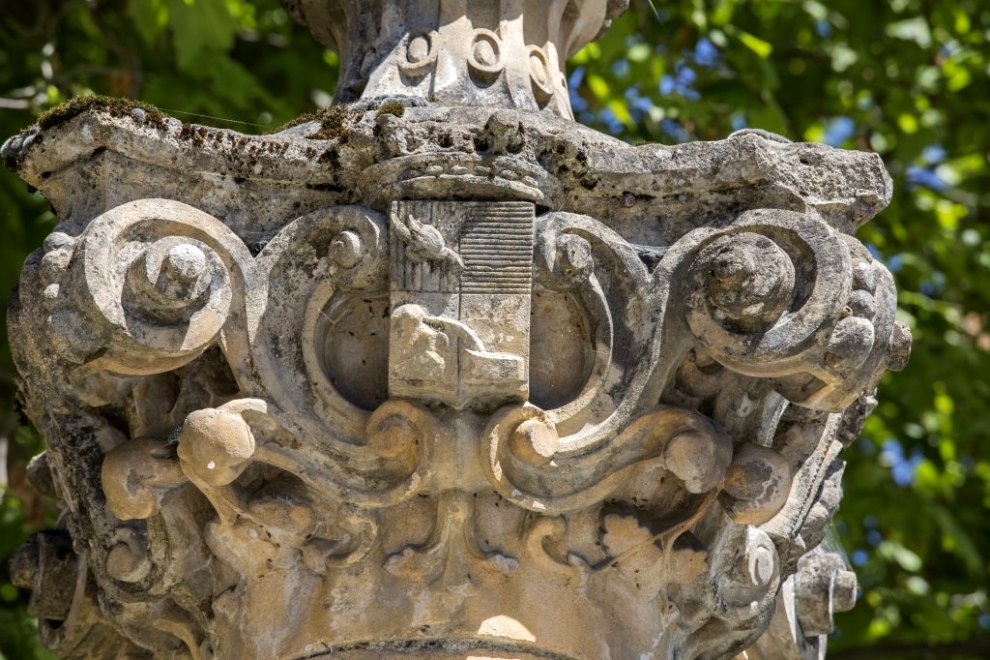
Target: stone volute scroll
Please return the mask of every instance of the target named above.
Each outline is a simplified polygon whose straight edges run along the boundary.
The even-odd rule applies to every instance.
[[[878,157],[744,130],[720,142],[632,146],[572,122],[563,62],[626,8],[617,0],[285,0],[293,15],[342,57],[336,106],[277,133],[257,137],[186,123],[126,102],[85,98],[3,144],[3,161],[51,201],[61,223],[26,263],[9,315],[11,347],[20,373],[24,410],[47,439],[48,450],[31,464],[32,481],[63,507],[57,529],[34,536],[16,555],[11,576],[29,591],[43,643],[63,658],[545,658],[568,659],[819,658],[837,612],[855,604],[856,576],[821,541],[841,499],[842,449],[856,438],[873,406],[878,379],[906,362],[911,336],[895,319],[896,294],[890,274],[853,235],[890,201],[891,182]]]

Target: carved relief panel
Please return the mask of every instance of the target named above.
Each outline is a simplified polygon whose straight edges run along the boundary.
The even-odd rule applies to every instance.
[[[528,398],[534,204],[526,202],[395,202],[391,214],[391,319],[389,379],[389,394],[442,401],[460,409],[474,400],[485,407]]]

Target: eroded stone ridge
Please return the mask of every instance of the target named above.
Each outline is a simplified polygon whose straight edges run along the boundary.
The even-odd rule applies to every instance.
[[[265,137],[183,124],[145,109],[93,102],[8,140],[3,159],[52,201],[62,223],[28,261],[10,311],[10,335],[27,413],[47,438],[49,450],[31,466],[32,480],[66,509],[58,530],[39,535],[21,550],[11,572],[17,584],[31,590],[44,642],[63,657],[309,658],[313,657],[722,658],[748,648],[754,657],[817,658],[835,610],[853,605],[856,577],[820,544],[841,496],[841,449],[858,434],[883,371],[903,366],[911,339],[897,322],[891,276],[851,234],[889,200],[889,180],[877,157],[744,132],[717,143],[632,147],[537,110],[374,104],[365,100]],[[605,20],[605,3],[575,3]]]

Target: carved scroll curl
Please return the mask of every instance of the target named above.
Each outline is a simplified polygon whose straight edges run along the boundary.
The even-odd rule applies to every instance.
[[[260,388],[277,407],[271,412],[286,427],[297,435],[343,452],[359,443],[370,412],[349,401],[333,382],[335,378],[365,378],[364,374],[330,374],[322,355],[335,321],[334,308],[350,295],[367,298],[387,290],[385,263],[384,217],[372,211],[356,207],[334,207],[300,217],[280,231],[258,256],[259,269],[269,278],[266,297],[251,308],[251,326],[254,330],[250,348],[257,366]],[[300,374],[290,378],[281,374]]]
[[[732,444],[723,431],[700,414],[676,408],[661,408],[638,418],[610,443],[609,452],[568,452],[559,447],[556,430],[546,413],[533,406],[507,408],[493,419],[486,434],[484,463],[490,480],[502,496],[526,508],[547,513],[558,513],[585,508],[605,499],[636,465],[659,464],[679,479],[688,493],[702,494],[713,490],[723,479],[732,459]]]
[[[764,629],[773,613],[773,605],[781,580],[781,568],[776,548],[766,533],[753,526],[727,525],[712,543],[707,570],[692,584],[672,588],[672,600],[680,612],[678,636],[682,637],[681,646],[685,657],[712,659],[728,657],[755,639]]]
[[[45,297],[51,309],[51,335],[61,355],[70,362],[87,365],[86,372],[105,371],[130,375],[144,375],[176,369],[196,358],[218,338],[232,316],[241,317],[232,327],[242,327],[242,294],[248,280],[254,286],[251,255],[241,240],[219,220],[184,203],[165,199],[140,199],[110,209],[92,221],[80,237],[50,242],[42,266],[65,263],[65,271],[47,286]]]
[[[905,348],[905,330],[894,323],[895,293],[889,273],[857,241],[841,234],[821,220],[802,214],[779,210],[748,211],[723,231],[702,230],[683,239],[686,244],[698,240],[682,290],[687,301],[687,322],[693,336],[719,363],[740,374],[771,379],[776,389],[788,399],[804,406],[829,411],[842,410],[874,383],[888,366],[896,367]]]
[[[662,290],[654,286],[649,273],[631,245],[615,232],[593,218],[569,213],[549,213],[539,218],[537,232],[538,283],[547,288],[571,293],[581,304],[593,327],[594,357],[590,375],[582,390],[573,400],[546,412],[559,430],[561,449],[575,451],[592,449],[616,433],[631,418],[654,368],[649,358],[655,349],[656,338],[654,330],[663,302]]]

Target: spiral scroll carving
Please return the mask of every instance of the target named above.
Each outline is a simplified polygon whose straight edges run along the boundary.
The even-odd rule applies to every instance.
[[[688,494],[704,494],[716,488],[725,476],[732,458],[732,445],[722,430],[699,414],[675,408],[662,408],[638,418],[611,442],[607,452],[570,452],[560,445],[556,430],[547,414],[532,405],[508,409],[493,419],[486,434],[487,442],[483,447],[488,476],[502,496],[532,510],[553,513],[581,509],[606,498],[619,482],[640,467],[656,464],[673,474]]]
[[[886,366],[896,367],[906,333],[894,321],[895,299],[890,274],[855,241],[838,233],[823,222],[804,215],[778,209],[746,212],[726,230],[703,237],[690,264],[686,280],[687,322],[694,337],[719,363],[741,374],[772,379],[777,390],[794,403],[827,411],[842,410],[878,380]]]
[[[731,526],[723,530],[714,541],[707,570],[697,581],[683,587],[677,586],[672,590],[672,599],[682,614],[678,634],[683,637],[682,648],[687,657],[712,659],[730,656],[741,647],[740,641],[728,632],[743,629],[762,630],[773,614],[773,602],[777,595],[781,579],[781,568],[776,548],[768,536],[756,526]]]
[[[560,432],[562,448],[573,450],[598,446],[604,439],[616,433],[632,416],[654,368],[650,358],[658,350],[657,323],[658,311],[663,309],[664,289],[654,285],[646,268],[629,244],[605,225],[590,217],[564,213],[550,213],[540,217],[537,232],[538,283],[547,289],[569,293],[581,306],[580,313],[586,315],[593,329],[594,356],[590,374],[582,390],[570,401],[547,413]]]
[[[58,350],[68,362],[87,365],[87,370],[139,375],[173,370],[196,358],[219,337],[230,318],[244,319],[243,290],[256,285],[251,255],[242,241],[219,220],[184,203],[161,199],[140,199],[114,208],[97,217],[78,238],[58,235],[47,243],[48,251],[42,261],[49,280],[44,296],[52,312],[49,321]]]
[[[327,359],[328,343],[346,339],[347,331],[339,331],[338,319],[374,304],[372,299],[387,288],[384,252],[383,218],[378,214],[356,207],[336,207],[309,214],[295,220],[275,236],[258,257],[258,266],[268,279],[265,301],[252,309],[251,327],[255,329],[250,349],[261,373],[276,374],[285,371],[284,364],[288,362],[306,378],[268,378],[257,386],[278,405],[275,414],[294,432],[328,443],[332,438],[355,444],[361,437],[370,412],[343,396],[346,388],[333,384],[336,378],[362,379],[369,377],[364,373],[332,373],[333,361]],[[334,418],[333,427],[325,422]],[[376,321],[372,313],[367,321]]]
[[[852,281],[851,260],[838,234],[826,225],[797,214],[779,211],[762,211],[745,214],[727,231],[712,237],[702,245],[689,271],[688,323],[693,333],[717,358],[752,372],[779,371],[811,348],[821,328],[840,313]],[[802,265],[801,277],[795,278],[795,262]],[[807,283],[796,288],[795,279]]]

